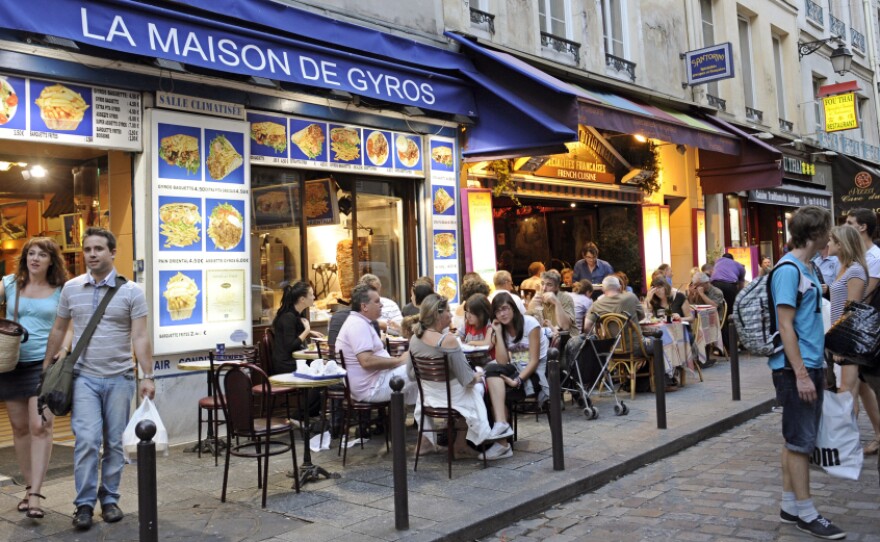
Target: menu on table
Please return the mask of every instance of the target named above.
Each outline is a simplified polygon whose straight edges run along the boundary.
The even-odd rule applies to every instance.
[[[213,349],[218,343],[238,343],[251,340],[250,267],[250,172],[247,166],[250,149],[249,126],[246,122],[158,110],[153,110],[151,119],[152,135],[151,141],[153,197],[152,205],[154,350],[157,355]]]
[[[432,228],[432,235],[428,245],[432,247],[433,274],[435,278],[436,291],[453,303],[459,303],[458,275],[460,252],[458,229],[459,207],[455,168],[455,141],[450,138],[435,137],[428,138],[429,156],[423,158],[420,153],[418,160],[430,160],[430,181]],[[405,154],[404,157],[415,155]]]
[[[10,139],[26,141],[38,141],[79,145],[91,145],[107,148],[134,151],[142,151],[141,132],[141,94],[137,92],[74,84],[49,80],[24,78],[0,74],[0,139]]]

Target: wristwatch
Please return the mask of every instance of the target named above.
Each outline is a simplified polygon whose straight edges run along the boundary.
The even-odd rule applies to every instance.
[[[150,374],[144,374],[142,377],[141,375],[141,380],[155,380],[154,374],[152,373],[148,373]]]

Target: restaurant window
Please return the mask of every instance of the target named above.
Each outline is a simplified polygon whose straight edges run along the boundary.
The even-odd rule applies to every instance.
[[[864,140],[866,136],[864,125],[865,115],[865,107],[869,99],[860,96],[856,96],[857,101],[856,106],[857,121],[859,126],[859,130],[861,139]]]
[[[602,0],[602,11],[603,31],[606,53],[621,58],[626,58],[626,51],[624,37],[624,12],[623,0]]]
[[[729,246],[734,247],[747,247],[749,238],[748,231],[747,208],[743,201],[745,199],[733,194],[727,195],[727,204],[729,231]]]
[[[746,107],[755,108],[755,96],[753,78],[752,55],[752,51],[750,29],[750,21],[743,17],[738,18],[738,28],[740,51],[740,56],[742,68],[741,72],[742,76],[744,95],[744,102]]]
[[[552,35],[569,39],[571,38],[571,26],[569,22],[570,4],[569,0],[539,0],[539,19],[541,30]]]
[[[701,0],[700,4],[701,8],[702,31],[703,37],[703,47],[708,47],[715,44],[715,34],[713,8],[714,0]],[[720,97],[718,81],[714,81],[707,84],[707,93],[712,96]]]

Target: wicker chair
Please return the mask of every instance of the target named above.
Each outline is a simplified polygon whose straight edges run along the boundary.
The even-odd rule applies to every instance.
[[[628,319],[624,314],[610,313],[601,316],[599,322],[599,337],[614,337],[618,333],[622,333],[618,346],[613,352],[608,371],[616,375],[622,381],[629,380],[631,399],[635,399],[636,379],[640,376],[650,376],[651,390],[653,392],[653,364],[649,362],[649,357],[644,345],[641,330],[636,322]]]

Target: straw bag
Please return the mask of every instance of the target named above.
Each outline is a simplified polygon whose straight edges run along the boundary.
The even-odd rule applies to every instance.
[[[16,366],[19,359],[20,349],[20,345],[28,340],[28,331],[18,322],[19,292],[17,287],[16,289],[15,304],[13,320],[4,319],[0,319],[0,373],[11,372]]]

